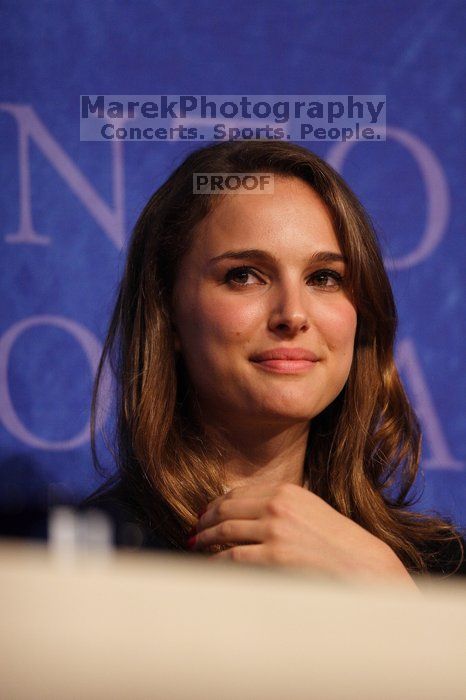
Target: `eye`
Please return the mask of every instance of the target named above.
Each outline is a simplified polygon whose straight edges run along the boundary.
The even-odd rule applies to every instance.
[[[343,282],[343,278],[341,274],[334,270],[324,269],[325,270],[320,270],[312,274],[309,279],[315,282],[317,287],[332,289],[340,288]],[[328,281],[329,279],[333,281],[329,285]]]
[[[343,282],[343,276],[334,270],[326,269],[314,272],[308,279],[314,282],[314,286],[325,289],[339,289]],[[261,283],[257,272],[254,268],[247,266],[242,266],[228,270],[224,279],[225,283],[233,282],[234,285],[242,287],[251,286],[247,282],[247,278],[251,275],[255,277]]]
[[[242,278],[243,280],[248,279],[249,275],[253,275],[258,280],[259,278],[256,271],[253,268],[246,266],[229,269],[225,276],[225,282],[229,282],[233,281],[235,285],[240,286],[250,286],[250,285],[235,281],[235,279]]]

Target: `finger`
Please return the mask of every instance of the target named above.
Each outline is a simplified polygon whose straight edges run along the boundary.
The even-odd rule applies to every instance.
[[[210,560],[216,560],[220,559],[250,563],[262,564],[269,565],[265,557],[265,547],[261,544],[249,544],[251,545],[235,546],[212,555],[207,558]]]
[[[259,520],[256,519],[252,520],[228,520],[206,529],[197,534],[192,545],[192,550],[199,550],[214,544],[225,544],[241,542],[250,543],[261,543],[265,540],[266,532],[265,523]]]
[[[265,497],[261,498],[224,499],[208,508],[206,512],[200,517],[195,527],[196,532],[198,533],[221,522],[228,520],[251,519],[256,519],[260,517],[264,514],[266,505],[268,499]]]
[[[266,484],[250,484],[235,487],[224,494],[211,501],[207,506],[207,510],[217,505],[225,500],[230,500],[245,497],[269,497],[275,494],[278,487],[282,486],[283,484],[273,482]]]

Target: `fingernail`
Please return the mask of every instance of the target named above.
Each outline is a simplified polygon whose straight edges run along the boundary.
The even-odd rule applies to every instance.
[[[190,537],[187,541],[187,545],[188,549],[192,550],[194,547],[197,538],[194,536],[195,537]]]

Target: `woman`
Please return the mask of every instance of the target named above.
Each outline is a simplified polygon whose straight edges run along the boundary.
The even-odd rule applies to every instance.
[[[421,437],[419,425],[402,386],[392,355],[398,315],[373,228],[361,204],[335,170],[305,148],[285,142],[222,142],[191,153],[150,199],[139,218],[130,241],[127,263],[96,378],[92,406],[92,452],[97,469],[96,418],[99,387],[105,362],[110,359],[117,383],[116,473],[86,504],[108,509],[118,521],[138,528],[144,545],[210,553],[216,558],[283,566],[304,566],[344,579],[394,580],[412,587],[411,574],[429,572],[445,574],[464,571],[462,539],[453,524],[436,516],[411,512],[410,492],[418,470]],[[274,174],[274,191],[245,196],[245,189],[220,195],[193,193],[193,173],[260,173]]]

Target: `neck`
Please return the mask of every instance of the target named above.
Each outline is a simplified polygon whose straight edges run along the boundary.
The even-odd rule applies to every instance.
[[[251,484],[292,483],[303,486],[308,476],[304,472],[304,463],[310,424],[309,420],[289,425],[266,424],[260,426],[244,425],[234,427],[230,426],[220,428],[211,422],[206,424],[207,432],[213,432],[221,439],[225,457],[226,491],[236,487]]]

